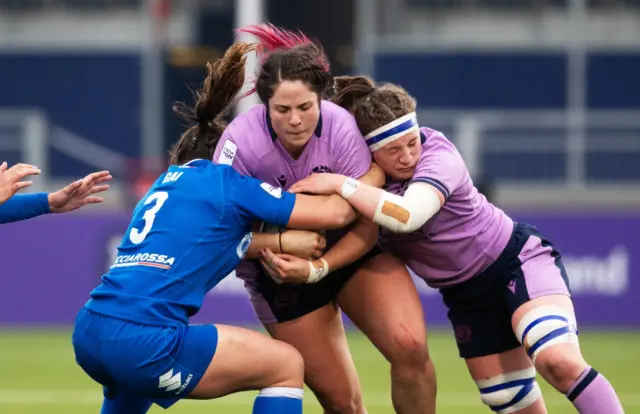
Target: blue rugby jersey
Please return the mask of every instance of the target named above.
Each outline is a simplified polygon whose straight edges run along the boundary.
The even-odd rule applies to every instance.
[[[195,160],[183,166],[171,166],[166,173],[160,176],[134,210],[131,222],[118,249],[118,254],[108,273],[102,276],[102,282],[91,294],[91,299],[84,305],[93,312],[142,324],[162,326],[188,322],[188,318],[197,313],[207,292],[233,270],[244,256],[251,241],[251,223],[260,220],[286,227],[294,205],[296,196],[258,180],[241,175],[228,166],[218,166],[207,160]]]

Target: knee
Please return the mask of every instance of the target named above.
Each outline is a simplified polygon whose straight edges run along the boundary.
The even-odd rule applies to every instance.
[[[536,372],[534,368],[530,368],[522,370],[511,372],[485,379],[475,381],[478,387],[480,392],[482,402],[498,413],[508,413],[522,410],[535,404],[541,397],[541,392],[535,378]]]
[[[555,388],[562,393],[566,393],[586,368],[587,364],[581,356],[566,349],[561,349],[564,347],[553,347],[540,354],[537,359],[536,366],[545,379]]]
[[[549,383],[561,392],[568,390],[587,365],[580,354],[577,329],[574,314],[570,311],[559,306],[545,305],[532,309],[522,317],[516,329],[518,337],[538,370]]]
[[[304,362],[300,353],[293,347],[285,343],[281,343],[281,350],[279,353],[279,359],[277,381],[270,386],[303,388],[304,378]]]
[[[356,391],[351,391],[346,389],[331,395],[319,396],[319,399],[324,409],[325,414],[358,414],[363,412],[363,406],[362,397],[360,393]]]
[[[516,335],[537,367],[536,361],[539,355],[545,350],[558,345],[568,345],[572,347],[578,348],[578,334],[576,321],[572,312],[559,306],[549,305],[545,305],[532,309],[525,314],[518,323],[516,330]]]
[[[389,337],[392,342],[388,357],[391,364],[392,370],[395,376],[405,377],[408,380],[413,380],[424,375],[431,370],[432,363],[428,349],[425,335],[419,336],[414,334],[410,331],[403,328],[394,333]]]

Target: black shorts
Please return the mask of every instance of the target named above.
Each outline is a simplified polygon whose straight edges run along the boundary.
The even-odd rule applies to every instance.
[[[336,297],[343,287],[357,271],[370,259],[382,253],[381,249],[376,246],[366,254],[351,264],[333,272],[317,283],[296,285],[288,284],[277,284],[259,265],[260,273],[257,279],[256,293],[252,295],[252,301],[261,322],[266,323],[277,321],[275,322],[284,322],[292,320],[312,312],[335,300]],[[265,302],[274,318],[268,318],[264,316],[265,312],[261,312],[258,307],[264,306]]]
[[[516,224],[508,244],[497,260],[483,272],[458,285],[440,289],[444,302],[449,309],[448,316],[451,321],[459,350],[459,355],[463,358],[471,358],[501,353],[521,346],[512,329],[511,320],[514,313],[520,306],[534,298],[556,294],[570,295],[570,288],[566,272],[559,251],[532,226],[525,224]]]

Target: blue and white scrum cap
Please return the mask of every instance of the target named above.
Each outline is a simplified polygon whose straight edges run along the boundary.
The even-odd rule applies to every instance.
[[[371,152],[373,152],[381,148],[387,144],[411,132],[419,131],[419,127],[416,112],[411,112],[381,127],[376,129],[365,136],[366,142]]]

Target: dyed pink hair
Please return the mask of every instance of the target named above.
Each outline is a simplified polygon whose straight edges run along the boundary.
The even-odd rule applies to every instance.
[[[301,31],[295,32],[279,28],[272,24],[269,23],[265,24],[253,25],[237,30],[237,32],[250,34],[259,39],[258,49],[258,53],[262,63],[269,56],[271,52],[278,50],[289,50],[301,45],[314,45],[320,49],[318,45],[312,41]],[[316,63],[323,71],[330,72],[330,65],[325,54],[321,50],[318,54]]]

